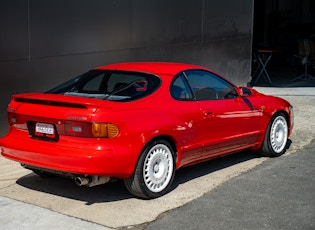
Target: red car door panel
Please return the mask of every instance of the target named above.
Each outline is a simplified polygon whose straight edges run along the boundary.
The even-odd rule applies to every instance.
[[[204,114],[204,153],[205,155],[223,152],[227,150],[235,148],[236,149],[255,143],[258,139],[260,118],[262,116],[262,112],[254,108],[250,108],[246,102],[241,98],[235,98],[233,99],[212,100],[206,101],[201,101],[198,103]]]

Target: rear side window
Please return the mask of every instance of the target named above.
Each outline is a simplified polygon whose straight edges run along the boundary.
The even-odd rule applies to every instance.
[[[145,97],[151,94],[159,87],[161,82],[160,78],[154,75],[143,73],[138,72],[120,71],[98,70],[93,70],[84,74],[50,90],[46,92],[48,93],[69,95],[71,96],[88,97],[106,100],[119,101],[130,101]]]
[[[180,73],[174,80],[171,85],[170,90],[172,97],[178,100],[191,100],[193,99],[193,95],[191,90],[183,73]]]

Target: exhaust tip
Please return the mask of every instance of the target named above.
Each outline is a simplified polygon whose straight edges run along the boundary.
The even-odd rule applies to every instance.
[[[76,185],[81,186],[88,185],[91,181],[91,179],[87,177],[76,177],[74,180],[76,184]]]
[[[75,183],[79,186],[87,186],[92,187],[98,185],[104,184],[110,181],[110,177],[102,176],[91,176],[81,177],[79,176],[74,178]]]

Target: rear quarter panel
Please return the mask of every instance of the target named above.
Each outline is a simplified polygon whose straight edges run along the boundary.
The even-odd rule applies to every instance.
[[[188,152],[193,149],[198,149],[198,143],[199,137],[202,133],[197,134],[193,133],[197,128],[202,126],[202,115],[195,102],[181,102],[174,100],[169,94],[168,90],[163,93],[158,93],[154,96],[143,99],[139,101],[125,103],[117,103],[120,109],[109,111],[105,108],[100,107],[93,117],[92,121],[104,121],[114,123],[119,127],[120,131],[119,137],[111,139],[111,143],[115,146],[115,151],[120,161],[118,167],[126,168],[128,172],[133,172],[140,155],[145,146],[153,139],[160,137],[166,137],[172,140],[179,155],[183,152]],[[184,156],[180,156],[179,159],[188,158],[189,154]],[[192,124],[196,129],[192,129]],[[190,103],[190,107],[186,104]]]

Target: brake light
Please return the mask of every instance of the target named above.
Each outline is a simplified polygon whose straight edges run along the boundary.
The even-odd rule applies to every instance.
[[[65,134],[69,136],[84,137],[92,137],[91,130],[91,124],[86,122],[72,121],[66,121],[65,124]]]
[[[65,135],[72,136],[81,137],[85,137],[106,138],[112,138],[118,136],[119,132],[119,130],[117,126],[111,123],[92,123],[76,121],[66,121],[65,124]]]

